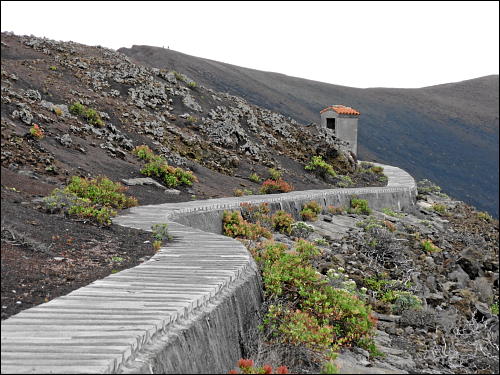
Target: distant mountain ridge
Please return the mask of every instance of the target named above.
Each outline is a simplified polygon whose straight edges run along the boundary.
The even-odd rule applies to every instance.
[[[240,96],[252,103],[292,117],[304,123],[319,122],[319,111],[330,104],[342,104],[354,107],[361,112],[358,137],[358,148],[359,158],[365,160],[375,160],[404,168],[418,179],[428,178],[437,183],[448,193],[498,217],[499,139],[499,76],[493,75],[459,82],[414,89],[372,88],[362,89],[330,84],[269,72],[265,72],[192,56],[167,49],[145,46],[133,46],[118,50],[136,61],[152,67],[173,69],[186,74],[196,81],[212,89]]]

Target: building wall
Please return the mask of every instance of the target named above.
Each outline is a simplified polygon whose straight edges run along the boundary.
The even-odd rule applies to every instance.
[[[327,118],[336,118],[336,125],[335,136],[345,141],[349,142],[350,146],[350,150],[357,156],[357,138],[358,118],[353,116],[338,115],[334,110],[329,110],[321,113],[321,128],[331,131],[332,130],[327,129],[326,122]]]

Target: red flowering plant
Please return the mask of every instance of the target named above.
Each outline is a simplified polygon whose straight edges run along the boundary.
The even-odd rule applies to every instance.
[[[264,194],[268,194],[285,193],[289,192],[293,190],[292,186],[282,179],[275,180],[271,179],[267,179],[269,180],[264,181],[261,187],[260,192]]]
[[[44,136],[44,132],[42,128],[40,128],[38,124],[33,124],[33,125],[30,129],[30,135],[37,139],[42,139]]]
[[[237,363],[238,369],[233,369],[228,372],[230,374],[289,374],[287,366],[280,366],[275,369],[275,372],[273,372],[273,367],[265,363],[262,367],[255,366],[253,359],[245,359],[241,358]]]

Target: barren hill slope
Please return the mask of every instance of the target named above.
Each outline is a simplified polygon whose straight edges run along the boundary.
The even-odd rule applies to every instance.
[[[144,46],[119,49],[134,60],[150,66],[173,69],[183,72],[202,84],[213,89],[240,96],[252,103],[290,116],[305,123],[319,121],[319,111],[327,105],[342,104],[353,106],[361,112],[359,135],[359,158],[367,160],[372,159],[399,166],[407,170],[417,178],[429,178],[441,185],[450,194],[498,217],[498,180],[499,160],[498,155],[499,133],[498,109],[499,103],[499,76],[495,75],[460,82],[415,89],[370,88],[362,89],[335,85],[288,76],[282,74],[255,70],[192,56],[163,48]]]

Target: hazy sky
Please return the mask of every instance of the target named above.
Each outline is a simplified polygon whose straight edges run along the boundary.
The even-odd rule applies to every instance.
[[[499,2],[242,2],[19,2],[1,1],[1,29],[20,35],[29,34],[64,41],[70,40],[90,45],[100,45],[115,49],[136,44],[168,47],[179,52],[255,69],[278,72],[298,77],[355,87],[419,87],[464,80],[499,73]]]

